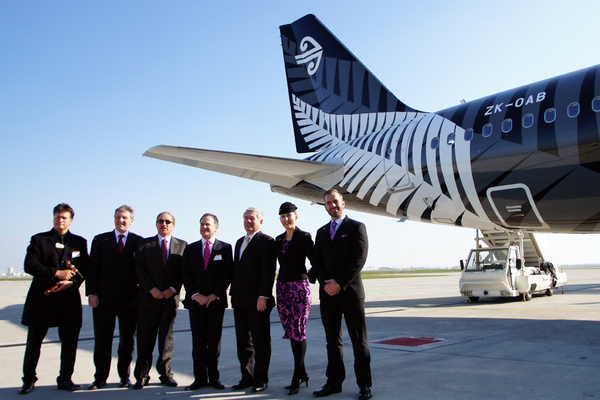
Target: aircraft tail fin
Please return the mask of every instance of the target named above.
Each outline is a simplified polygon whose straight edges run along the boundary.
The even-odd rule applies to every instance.
[[[409,113],[418,112],[399,101],[323,24],[313,15],[309,14],[291,24],[280,27],[285,66],[297,149],[298,153],[314,152],[329,146],[331,141],[324,138],[324,134],[316,135],[307,135],[307,130],[316,130],[315,126],[322,128],[332,136],[345,141],[352,135],[351,131],[367,133],[364,124],[372,125],[374,121],[366,121],[362,118],[357,118],[359,113],[366,115],[376,113],[381,120],[381,113]]]

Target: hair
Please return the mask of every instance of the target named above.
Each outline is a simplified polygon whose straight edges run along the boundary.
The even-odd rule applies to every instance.
[[[171,216],[172,220],[173,220],[173,224],[175,224],[175,217],[169,212],[164,211],[160,213],[159,213],[156,219],[157,223],[160,217],[164,215],[168,215]]]
[[[75,214],[73,209],[69,204],[65,203],[59,203],[53,210],[53,215],[56,215],[57,213],[68,212],[70,213],[71,219],[73,219]]]
[[[200,224],[203,218],[204,219],[206,217],[210,217],[212,218],[214,222],[217,227],[219,226],[219,222],[217,216],[213,214],[209,213],[205,213],[200,219]]]
[[[129,212],[132,219],[134,219],[134,211],[132,207],[128,205],[122,205],[115,210],[115,217],[118,212]]]
[[[343,196],[339,190],[335,189],[328,189],[324,194],[323,198],[324,198],[329,195],[336,194],[336,192],[339,196],[341,200],[343,200]]]
[[[243,217],[245,217],[246,213],[250,212],[254,212],[259,220],[263,220],[264,218],[264,213],[260,210],[256,208],[252,207],[250,207],[246,209],[243,214]]]

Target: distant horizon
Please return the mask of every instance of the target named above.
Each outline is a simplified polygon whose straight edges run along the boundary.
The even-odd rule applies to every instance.
[[[389,271],[408,271],[431,270],[460,270],[460,265],[454,266],[421,266],[415,267],[411,266],[407,267],[376,267],[370,266],[364,267],[362,271],[366,272]],[[588,263],[584,264],[570,264],[558,265],[559,268],[569,269],[584,268],[600,268],[600,263]],[[23,269],[17,270],[15,268],[14,274],[20,276],[8,276],[8,273],[0,272],[0,279],[9,279],[13,278],[22,279],[32,277],[23,271]]]

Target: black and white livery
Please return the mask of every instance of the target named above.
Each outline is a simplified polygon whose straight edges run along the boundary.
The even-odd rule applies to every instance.
[[[491,230],[522,230],[543,232],[586,233],[600,232],[600,66],[596,66],[479,99],[436,112],[414,110],[398,99],[313,15],[308,15],[291,24],[280,27],[283,52],[296,145],[298,153],[312,153],[304,160],[300,160],[168,146],[156,146],[145,152],[147,156],[269,183],[272,191],[314,202],[322,202],[324,190],[336,187],[343,193],[347,208],[410,220]]]

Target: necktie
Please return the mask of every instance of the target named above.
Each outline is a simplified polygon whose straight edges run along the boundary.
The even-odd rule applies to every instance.
[[[206,271],[207,267],[209,261],[211,250],[211,245],[209,241],[207,241],[205,246],[203,258],[204,258],[204,267]]]
[[[123,240],[124,236],[123,234],[119,234],[118,239],[119,237],[118,245],[119,253],[122,253],[124,246]]]
[[[240,258],[242,257],[243,253],[245,250],[249,242],[249,236],[246,236],[243,244],[242,247],[240,254]]]
[[[166,267],[168,255],[168,250],[167,241],[168,240],[164,239],[161,245],[161,251],[163,263],[164,266]]]
[[[330,237],[332,241],[334,237],[336,232],[336,228],[337,224],[335,220],[331,222],[330,227]]]

